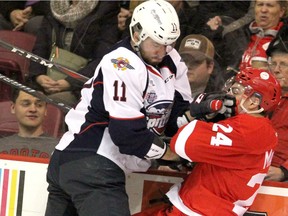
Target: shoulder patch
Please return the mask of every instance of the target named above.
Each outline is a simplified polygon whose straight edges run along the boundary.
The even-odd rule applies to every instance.
[[[134,67],[133,67],[129,64],[129,60],[125,58],[121,57],[116,58],[118,59],[111,59],[111,61],[113,64],[114,68],[118,68],[116,69],[124,71],[128,68],[129,69],[134,69]]]

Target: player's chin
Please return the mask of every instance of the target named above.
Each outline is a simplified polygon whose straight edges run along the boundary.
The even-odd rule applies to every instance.
[[[150,62],[149,63],[149,64],[154,65],[158,65],[160,63],[162,63],[160,62],[164,59],[162,58],[154,57],[156,58],[151,58]]]

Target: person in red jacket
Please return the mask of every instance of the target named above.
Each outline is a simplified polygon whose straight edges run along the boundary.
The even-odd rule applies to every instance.
[[[223,215],[228,216],[243,215],[253,202],[270,166],[277,140],[277,135],[270,121],[266,116],[269,112],[274,110],[280,100],[281,90],[280,86],[275,77],[268,71],[252,68],[245,68],[236,75],[230,85],[228,94],[235,96],[236,100],[236,115],[217,122],[208,122],[195,119],[179,129],[176,135],[172,137],[170,144],[171,150],[175,152],[184,159],[196,163],[191,173],[185,179],[182,183],[173,185],[166,194],[170,204],[155,212],[144,212],[135,215],[139,216],[150,215],[165,216],[200,216]],[[191,116],[199,116],[199,112],[195,112],[195,107],[200,106],[205,102],[205,98],[199,103],[203,95],[200,95],[191,105]]]
[[[285,16],[287,9],[287,1],[273,0],[255,0],[255,20],[249,24],[249,28],[250,36],[248,45],[242,56],[242,60],[239,67],[244,67],[250,66],[259,68],[263,67],[267,67],[267,58],[266,51],[268,47],[270,42],[274,39],[277,33],[282,27],[284,25],[283,18]]]
[[[288,135],[287,131],[288,127],[288,27],[285,26],[276,38],[271,43],[267,51],[267,55],[270,56],[269,61],[269,66],[272,71],[279,82],[282,89],[282,94],[280,103],[276,110],[272,113],[271,120],[273,125],[278,134],[278,144],[276,147],[274,155],[272,160],[272,164],[269,169],[267,176],[264,180],[277,181],[288,181]]]

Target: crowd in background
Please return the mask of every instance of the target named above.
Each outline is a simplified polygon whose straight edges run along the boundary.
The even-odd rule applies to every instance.
[[[257,68],[268,68],[269,60],[266,51],[271,41],[276,38],[279,33],[287,28],[287,1],[270,0],[242,1],[179,1],[169,1],[176,9],[180,22],[181,34],[175,45],[188,68],[188,76],[193,97],[199,93],[220,91],[227,79],[234,75],[237,70],[250,66]],[[78,72],[88,78],[92,77],[97,66],[104,55],[118,42],[130,34],[129,24],[133,10],[141,1],[54,1],[37,1],[0,1],[0,31],[22,31],[35,36],[36,40],[32,52],[46,59],[51,59],[51,52],[54,45],[60,49],[67,50],[86,59],[88,63],[82,68]],[[35,62],[31,61],[28,76],[25,83],[32,83],[34,87],[51,98],[73,106],[78,102],[83,83],[68,76],[54,77],[49,73],[46,67]],[[288,125],[279,125],[279,118],[276,114],[271,116],[275,126],[281,129],[279,149],[279,156],[274,166],[280,168],[270,173],[282,171],[281,177],[270,178],[277,181],[287,180],[288,142],[286,133]],[[203,45],[192,55],[188,55],[185,51],[185,43],[196,43],[200,41]],[[33,119],[43,114],[38,110],[39,103],[25,100],[34,105],[33,110],[28,111]],[[17,136],[30,137],[36,137],[44,135],[37,125],[36,133],[29,133],[24,135],[20,132]],[[286,58],[280,66],[274,65],[274,69],[288,70]],[[286,87],[283,83],[283,100],[287,98]],[[16,108],[17,100],[13,99],[12,110]],[[279,110],[287,109],[282,102]],[[285,112],[281,118],[287,118],[287,112]],[[35,126],[27,125],[29,129]],[[19,123],[20,130],[23,124]],[[62,131],[66,129],[64,124]]]
[[[143,212],[135,215],[197,215],[232,214],[243,215],[252,203],[261,185],[264,180],[284,182],[288,181],[288,44],[288,0],[215,1],[156,0],[146,1],[56,0],[0,1],[0,34],[21,32],[34,38],[31,54],[68,68],[65,73],[35,61],[29,61],[29,71],[21,81],[23,85],[36,91],[32,93],[11,86],[11,101],[0,98],[1,117],[6,115],[14,121],[14,133],[0,135],[0,154],[49,158],[46,180],[48,184],[48,198],[45,215],[130,215],[126,185],[125,173],[146,172],[149,168],[173,172],[183,172],[187,175],[182,182],[173,186],[163,197],[166,201],[162,210],[151,213]],[[55,117],[55,123],[48,127],[57,129],[56,133],[47,130],[47,122]],[[51,101],[57,105],[58,112],[51,112]],[[0,64],[0,73],[7,71],[4,64]],[[64,103],[70,110],[59,110]],[[207,205],[207,200],[220,205]],[[83,79],[75,79],[76,74],[80,75]],[[5,40],[13,45],[13,40]]]

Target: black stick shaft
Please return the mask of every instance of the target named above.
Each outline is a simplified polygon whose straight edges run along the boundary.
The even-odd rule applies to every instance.
[[[61,65],[45,59],[39,56],[24,50],[6,42],[0,39],[0,46],[11,51],[12,52],[31,60],[47,67],[50,68],[57,70],[62,73],[67,75],[75,79],[83,82],[83,83],[87,81],[89,78],[80,74],[73,70],[68,68]]]
[[[1,81],[11,86],[19,89],[25,92],[34,96],[35,97],[39,98],[39,99],[56,106],[65,112],[65,113],[69,111],[72,108],[69,106],[64,104],[64,103],[53,100],[44,94],[33,89],[18,82],[0,73],[0,81]]]

